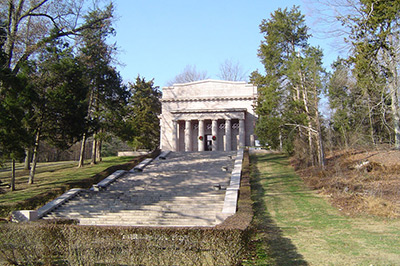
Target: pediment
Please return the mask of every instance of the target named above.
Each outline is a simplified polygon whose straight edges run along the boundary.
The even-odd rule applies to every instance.
[[[252,97],[256,95],[257,91],[256,87],[243,81],[229,81],[206,79],[208,80],[203,80],[186,83],[175,84],[172,86],[163,88],[163,100],[172,99],[189,99],[210,98],[215,97],[219,98],[234,97]]]

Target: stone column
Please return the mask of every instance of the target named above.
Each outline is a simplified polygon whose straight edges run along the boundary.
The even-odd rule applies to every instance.
[[[192,130],[191,125],[191,120],[186,120],[185,123],[185,151],[190,151],[192,150],[191,143],[191,134]]]
[[[218,125],[217,120],[212,120],[212,137],[214,136],[216,137],[216,141],[212,140],[212,151],[217,151],[218,145],[217,146],[218,138],[217,134],[218,130]]]
[[[244,119],[240,119],[239,122],[239,147],[242,148],[245,146],[245,121]]]
[[[204,132],[204,120],[199,120],[198,135],[198,151],[204,151],[205,143],[207,140],[205,139]],[[203,140],[200,140],[199,137],[202,136],[203,138]]]
[[[231,143],[232,145],[231,134],[231,121],[230,119],[226,119],[225,124],[225,151],[230,151],[232,150]]]
[[[178,133],[177,127],[178,125],[177,120],[173,120],[172,123],[173,123],[172,128],[172,150],[174,151],[178,151],[178,142],[177,131]]]

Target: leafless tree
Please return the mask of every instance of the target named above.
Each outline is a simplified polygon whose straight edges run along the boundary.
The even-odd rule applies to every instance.
[[[22,63],[31,57],[47,43],[57,38],[79,34],[82,30],[93,26],[94,25],[82,24],[82,17],[85,13],[84,8],[84,0],[0,0],[0,18],[1,26],[6,32],[4,51],[8,60],[8,66],[12,68],[15,73],[17,73]],[[100,20],[108,19],[112,13],[112,7],[109,11],[104,13],[105,17]]]
[[[222,63],[221,63],[219,68],[220,70],[218,77],[223,80],[232,81],[245,81],[247,80],[247,76],[246,72],[243,72],[243,69],[239,62],[234,62],[231,60],[226,60]]]
[[[180,83],[184,83],[196,81],[201,80],[208,79],[209,77],[206,71],[198,71],[196,70],[196,66],[192,65],[187,65],[182,72],[176,76],[166,84],[171,87],[173,84]]]
[[[343,57],[347,57],[350,54],[353,47],[348,37],[351,35],[354,24],[353,17],[358,17],[363,14],[360,10],[360,0],[304,0],[308,10],[307,15],[312,21],[312,28],[310,29],[314,37],[318,39],[322,39],[326,42],[328,42],[333,49],[343,54]]]

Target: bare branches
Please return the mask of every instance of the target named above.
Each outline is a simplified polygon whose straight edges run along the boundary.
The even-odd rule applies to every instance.
[[[40,8],[44,3],[48,2],[48,0],[44,0],[35,5],[31,6],[31,8],[26,11],[21,17],[20,15],[19,22],[24,18],[33,14],[33,12]],[[22,6],[24,1],[22,0],[20,0],[20,4],[19,9],[22,9]]]
[[[166,84],[170,86],[176,83],[186,83],[205,79],[209,78],[207,72],[205,71],[198,71],[196,70],[196,66],[192,65],[187,65],[180,75],[179,73],[174,79],[171,80]]]
[[[242,67],[239,62],[236,62],[236,63],[231,60],[226,60],[222,63],[221,63],[219,68],[220,70],[218,77],[222,79],[222,80],[233,81],[246,81],[246,73],[244,72],[243,71]]]
[[[19,71],[21,63],[28,59],[32,55],[44,47],[45,44],[55,39],[75,35],[88,28],[95,27],[99,27],[101,21],[112,18],[112,11],[108,6],[99,19],[90,23],[78,24],[82,17],[83,0],[20,0],[16,4],[17,0],[0,1],[0,9],[8,12],[3,14],[3,19],[8,23],[4,26],[7,34],[4,49],[8,60],[8,64],[13,70],[15,74]]]

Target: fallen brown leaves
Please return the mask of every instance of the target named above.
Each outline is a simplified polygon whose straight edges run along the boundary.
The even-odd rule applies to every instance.
[[[309,167],[297,170],[297,172],[308,186],[316,190],[321,194],[329,197],[332,204],[345,213],[349,215],[353,215],[364,213],[386,217],[400,217],[400,151],[394,150],[366,151],[352,150],[350,151],[338,151],[328,154],[327,159],[327,165],[325,170],[321,170],[314,167]]]

